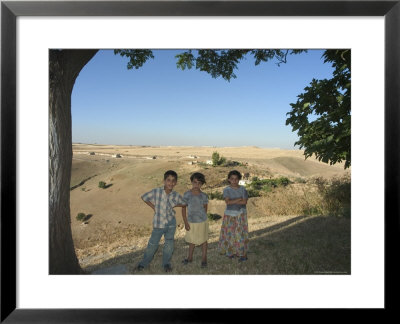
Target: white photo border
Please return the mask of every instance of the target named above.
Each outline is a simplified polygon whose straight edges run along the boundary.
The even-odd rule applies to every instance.
[[[191,308],[286,307],[361,307],[370,306],[383,307],[383,219],[384,119],[383,115],[384,85],[384,21],[383,17],[355,18],[301,18],[239,17],[209,18],[200,17],[158,18],[108,18],[97,17],[51,18],[21,17],[18,22],[18,119],[19,193],[18,233],[23,240],[19,242],[19,301],[22,308],[75,308],[83,305],[88,308],[121,307]],[[353,188],[352,229],[352,268],[350,276],[235,276],[234,280],[239,286],[229,284],[233,279],[229,276],[174,276],[170,277],[158,276],[49,276],[47,260],[48,230],[48,182],[44,181],[48,172],[47,156],[48,144],[48,113],[47,109],[48,97],[48,52],[49,48],[265,48],[352,48],[352,141],[352,184]],[[372,145],[377,153],[369,160],[380,170],[372,180],[364,177],[368,170],[363,168],[363,152],[368,151]],[[151,300],[156,286],[171,292],[171,298]],[[220,291],[226,296],[217,303],[206,296],[211,291]],[[275,29],[275,33],[264,40],[260,31]],[[373,293],[365,294],[362,289],[367,281]],[[190,287],[203,293],[186,292],[178,287]],[[31,217],[31,206],[35,206],[35,210],[41,217]],[[270,293],[263,297],[259,292],[260,286]],[[363,204],[364,199],[376,202],[377,206]],[[381,114],[373,114],[373,109],[382,106]],[[237,298],[238,294],[248,295],[245,302]],[[366,53],[371,43],[375,44],[373,53]],[[80,289],[85,292],[71,298],[73,292]],[[358,190],[368,187],[368,182],[376,191]],[[106,291],[113,299],[105,299],[101,291]],[[35,183],[35,196],[31,193],[30,183]],[[131,30],[141,30],[140,35],[132,35]],[[348,37],[334,38],[346,32]],[[362,68],[369,63],[368,74]],[[38,299],[37,290],[45,292]],[[182,300],[181,294],[192,296]],[[375,125],[373,133],[369,132],[371,125]],[[371,256],[375,262],[366,264]],[[64,292],[55,299],[58,290]],[[312,34],[305,35],[310,30],[315,30]],[[374,240],[369,240],[374,230]],[[140,294],[131,294],[138,289]],[[365,92],[375,95],[364,96]],[[361,34],[369,36],[362,39]],[[34,268],[28,266],[37,263]],[[34,35],[41,35],[39,40]],[[345,295],[338,297],[345,290]]]

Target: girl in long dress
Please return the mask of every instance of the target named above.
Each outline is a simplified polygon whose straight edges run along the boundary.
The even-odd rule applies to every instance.
[[[248,193],[244,186],[239,185],[239,181],[241,178],[241,174],[236,170],[234,170],[229,172],[228,176],[229,186],[224,189],[223,194],[224,200],[225,198],[226,207],[220,233],[219,243],[218,246],[220,254],[225,255],[230,258],[238,257],[241,262],[247,260],[248,243],[249,243],[248,229],[247,212],[246,206],[248,198]]]

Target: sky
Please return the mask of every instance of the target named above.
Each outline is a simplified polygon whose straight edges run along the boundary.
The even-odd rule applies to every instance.
[[[297,102],[297,97],[312,80],[332,77],[333,67],[328,63],[324,63],[322,58],[323,50],[310,50],[306,53],[288,56],[287,63],[277,66],[276,61],[264,62],[255,67],[254,60],[250,56],[240,62],[235,73],[237,77],[229,82],[221,78],[213,79],[210,74],[195,69],[183,70],[177,68],[175,55],[185,50],[153,50],[154,59],[149,59],[141,68],[128,70],[127,65],[128,59],[114,54],[114,50],[100,50],[82,70],[77,78],[73,89],[71,101],[73,143],[121,145],[180,146],[256,146],[264,148],[298,149],[294,144],[299,138],[290,125],[286,126],[287,113],[291,110],[290,103]]]

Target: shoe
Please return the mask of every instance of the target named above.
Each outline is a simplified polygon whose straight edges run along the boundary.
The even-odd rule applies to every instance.
[[[184,259],[182,262],[182,264],[187,265],[187,264],[192,262],[192,260]]]
[[[238,261],[241,262],[247,261],[248,259],[248,258],[243,256],[241,257],[240,257]]]
[[[164,271],[167,272],[171,272],[172,270],[172,269],[171,265],[168,264],[164,266]]]
[[[235,255],[226,256],[230,259],[234,259],[235,257]]]
[[[207,262],[201,262],[201,268],[207,268]]]
[[[140,265],[138,265],[136,269],[138,271],[143,271],[144,270],[144,266]]]

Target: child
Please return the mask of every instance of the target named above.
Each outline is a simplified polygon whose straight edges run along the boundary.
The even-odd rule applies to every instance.
[[[142,200],[154,210],[153,226],[153,230],[143,258],[136,269],[140,271],[150,264],[158,247],[161,237],[164,235],[165,242],[163,250],[163,255],[162,264],[165,272],[173,271],[170,262],[174,248],[174,236],[176,228],[176,223],[174,207],[185,207],[182,196],[177,193],[173,189],[177,182],[178,175],[175,171],[170,170],[164,173],[164,186],[152,190],[142,195]]]
[[[223,190],[223,196],[226,203],[226,207],[220,233],[219,243],[218,247],[221,254],[228,256],[230,258],[239,257],[239,261],[247,261],[248,241],[248,231],[247,212],[246,207],[248,196],[247,190],[244,187],[239,185],[239,181],[241,178],[241,173],[235,170],[228,173],[228,180],[230,185]]]
[[[186,234],[185,239],[189,244],[189,249],[188,258],[183,260],[183,265],[192,262],[194,249],[196,245],[202,245],[202,257],[201,268],[207,268],[207,251],[208,229],[207,211],[208,201],[207,195],[201,191],[201,186],[206,183],[204,174],[198,173],[193,173],[190,178],[192,185],[192,189],[186,192],[183,197],[184,202],[188,205],[188,218],[186,218],[186,212],[181,213],[185,224]]]

